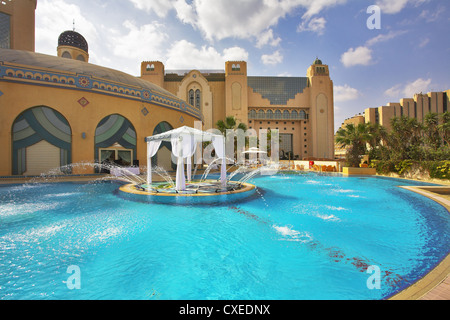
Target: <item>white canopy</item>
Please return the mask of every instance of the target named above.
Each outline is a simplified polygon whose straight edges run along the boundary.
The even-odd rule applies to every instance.
[[[245,153],[267,153],[266,151],[258,150],[260,149],[253,147],[255,148],[249,148],[249,150],[242,152]]]
[[[185,126],[146,138],[147,146],[147,183],[149,186],[152,182],[151,163],[151,159],[157,152],[162,141],[172,142],[172,152],[177,158],[176,187],[176,191],[184,191],[186,187],[184,168],[184,159],[187,158],[188,172],[188,178],[190,181],[191,165],[191,158],[195,152],[198,142],[208,141],[212,141],[218,157],[222,158],[221,173],[221,182],[224,187],[226,183],[226,167],[225,154],[224,137],[221,135],[210,133],[193,128]]]
[[[189,135],[195,138],[197,142],[212,141],[213,137],[224,137],[221,135],[215,134],[204,131],[197,129],[185,126],[175,129],[156,135],[147,137],[145,142],[156,141],[164,141],[171,142],[172,137],[179,137],[185,135]]]

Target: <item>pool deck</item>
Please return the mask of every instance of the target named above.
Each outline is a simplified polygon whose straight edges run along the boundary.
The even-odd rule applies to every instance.
[[[388,299],[391,300],[450,300],[450,253],[437,267],[432,270],[425,276],[409,287]],[[450,183],[443,181],[442,186],[430,187],[422,187],[400,186],[402,188],[418,193],[431,199],[441,204],[450,212]],[[75,182],[90,181],[98,179],[114,179],[113,177],[103,174],[97,175],[73,176],[57,177],[45,182]],[[0,185],[5,184],[21,184],[30,182],[31,177],[0,177]],[[155,182],[164,180],[154,177]],[[440,183],[433,180],[431,183]],[[428,181],[419,181],[423,183]]]

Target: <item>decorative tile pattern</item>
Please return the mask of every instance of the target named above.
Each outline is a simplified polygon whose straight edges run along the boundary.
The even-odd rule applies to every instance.
[[[184,119],[182,115],[180,118],[180,122],[183,123],[184,123],[185,120]]]
[[[4,78],[10,80],[31,83],[36,83],[47,86],[55,86],[59,88],[66,88],[71,89],[76,88],[80,90],[93,91],[97,93],[111,95],[118,95],[128,99],[148,102],[168,108],[178,110],[199,119],[202,117],[200,110],[193,108],[177,98],[167,96],[158,92],[154,92],[146,88],[140,88],[136,87],[109,81],[89,75],[83,74],[75,75],[62,72],[54,72],[47,70],[39,70],[21,67],[13,64],[9,64],[2,61],[0,63],[0,79]],[[77,102],[84,108],[90,103],[87,99],[83,98]],[[150,112],[147,110],[141,110],[145,116]]]
[[[86,107],[89,103],[89,101],[85,98],[84,97],[79,100],[78,99],[78,103],[83,107]]]
[[[149,112],[145,106],[141,111],[141,113],[145,116],[146,116],[150,113]]]

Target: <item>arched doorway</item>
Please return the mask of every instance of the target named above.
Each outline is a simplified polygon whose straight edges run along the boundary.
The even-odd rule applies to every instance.
[[[123,116],[117,114],[113,114],[102,119],[96,127],[95,136],[95,161],[98,163],[120,165],[118,166],[128,167],[134,165],[140,165],[137,161],[136,142],[136,132],[131,122]]]
[[[152,159],[152,166],[157,166],[162,168],[167,171],[174,170],[176,169],[176,164],[172,160],[172,146],[170,142],[164,141],[161,144],[159,149],[156,155]],[[153,131],[153,135],[159,134],[175,129],[167,122],[163,121],[158,124]]]
[[[12,132],[12,144],[13,148],[12,171],[12,175],[38,175],[49,172],[51,170],[55,173],[61,172],[70,173],[71,171],[67,165],[71,163],[72,156],[71,152],[72,148],[72,132],[69,123],[62,114],[55,110],[45,106],[38,106],[27,110],[19,115],[13,123]]]

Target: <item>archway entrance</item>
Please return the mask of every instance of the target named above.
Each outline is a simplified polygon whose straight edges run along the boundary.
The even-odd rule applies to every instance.
[[[52,173],[70,173],[71,169],[67,165],[71,163],[72,156],[71,152],[72,136],[72,132],[69,123],[62,114],[55,110],[45,106],[39,106],[27,110],[18,116],[13,124],[12,133],[13,157],[12,162],[13,166],[12,175],[38,175],[52,171]]]
[[[137,159],[136,148],[136,132],[131,122],[121,115],[113,114],[102,119],[97,126],[95,133],[95,162],[105,164],[105,167],[96,171],[108,172],[107,165],[118,165],[124,167],[130,167],[134,165],[139,166]]]

